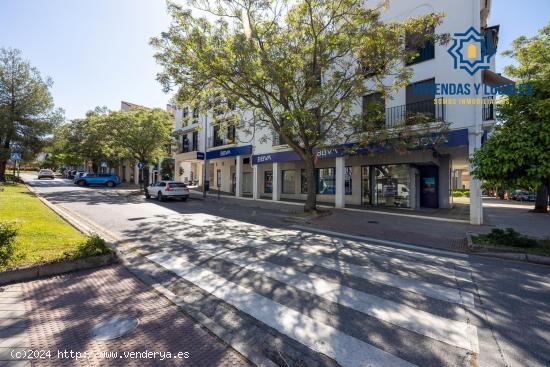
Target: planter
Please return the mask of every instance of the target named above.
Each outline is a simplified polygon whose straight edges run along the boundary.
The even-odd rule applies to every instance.
[[[483,256],[489,256],[493,257],[506,259],[511,260],[522,261],[546,265],[550,265],[550,257],[536,254],[528,253],[519,249],[515,251],[511,250],[509,252],[505,252],[502,248],[493,247],[489,246],[482,246],[474,243],[472,237],[473,233],[467,233],[468,249],[473,253]]]
[[[75,271],[89,269],[108,265],[118,261],[117,254],[113,253],[111,254],[85,258],[69,261],[63,261],[59,262],[42,264],[30,267],[5,271],[0,273],[0,285],[25,281],[34,280],[39,278],[62,274]]]

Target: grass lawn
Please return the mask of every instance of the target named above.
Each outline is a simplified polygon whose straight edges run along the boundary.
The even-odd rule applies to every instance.
[[[0,192],[0,220],[17,221],[19,230],[16,239],[16,249],[13,260],[8,264],[0,267],[0,271],[11,267],[64,259],[64,252],[74,253],[80,245],[86,241],[87,237],[73,227],[46,206],[22,184],[11,184],[7,183],[1,186],[4,190]]]

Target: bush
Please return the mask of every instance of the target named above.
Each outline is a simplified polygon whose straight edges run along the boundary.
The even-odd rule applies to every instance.
[[[458,190],[453,190],[451,194],[452,194],[452,197],[469,197],[470,195],[470,191],[466,189],[460,189]]]
[[[0,221],[0,266],[5,266],[13,256],[15,249],[15,239],[17,235],[18,231],[17,226],[15,222]]]
[[[80,258],[98,256],[110,254],[112,251],[107,245],[104,239],[96,234],[89,237],[85,242],[80,245],[72,255],[74,259]]]
[[[489,234],[477,236],[482,244],[493,245],[499,245],[506,246],[527,248],[531,247],[535,247],[539,244],[537,241],[531,238],[527,237],[523,235],[511,228],[507,228],[506,230],[498,229],[493,229]]]

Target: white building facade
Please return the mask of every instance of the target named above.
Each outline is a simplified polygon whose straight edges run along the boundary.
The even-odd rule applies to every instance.
[[[441,95],[419,96],[414,94],[414,85],[461,84],[479,85],[500,83],[506,81],[495,73],[494,57],[487,69],[472,74],[457,67],[447,45],[435,44],[424,47],[411,67],[414,73],[409,85],[385,100],[386,124],[395,127],[408,111],[432,114],[434,121],[447,123],[449,127],[445,143],[430,150],[431,136],[418,137],[413,144],[416,148],[403,153],[381,149],[370,155],[361,149],[350,156],[345,146],[336,146],[316,151],[317,198],[319,202],[332,204],[339,209],[348,206],[368,206],[410,208],[450,208],[452,204],[450,192],[453,174],[469,171],[469,156],[479,147],[494,123],[492,105],[480,103],[464,104],[460,100],[464,98],[481,99],[487,103],[491,98],[482,93],[468,96],[455,96],[454,103],[446,104],[450,98]],[[207,162],[206,179],[211,189],[218,189],[224,193],[261,199],[302,201],[306,199],[305,165],[288,146],[273,141],[271,130],[257,131],[253,134],[244,132],[238,127],[219,134],[219,126],[212,124],[212,114],[202,114],[188,106],[177,110],[175,128],[181,135],[178,139],[178,149],[175,153],[175,179],[200,186],[205,184],[204,162]],[[496,46],[498,27],[491,27],[488,22],[491,5],[491,0],[394,0],[383,14],[385,21],[402,20],[406,17],[431,13],[446,13],[443,23],[434,31],[453,35],[473,28],[480,31],[486,42],[492,42]],[[470,223],[482,224],[482,204],[480,181],[471,178],[469,184],[471,200],[470,209]],[[357,110],[361,114],[362,106],[373,96],[366,96],[358,103]]]

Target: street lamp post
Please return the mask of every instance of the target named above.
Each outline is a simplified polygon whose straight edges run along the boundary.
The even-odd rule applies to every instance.
[[[208,170],[207,149],[207,137],[208,127],[207,123],[208,115],[208,111],[205,115],[204,124],[204,137],[205,135],[204,144],[204,169],[203,190],[203,198],[206,198],[207,183],[208,177]]]

